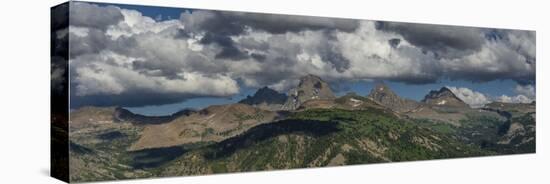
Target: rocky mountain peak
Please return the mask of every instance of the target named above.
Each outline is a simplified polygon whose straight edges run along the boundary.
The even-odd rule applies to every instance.
[[[399,98],[388,86],[383,83],[378,83],[370,92],[368,97],[374,99],[393,98],[395,98],[393,97]]]
[[[329,85],[319,77],[314,75],[309,74],[300,78],[300,81],[297,87],[290,90],[288,96],[287,100],[284,105],[282,109],[289,110],[293,110],[300,106],[304,102],[308,100],[321,99],[334,99],[335,96],[331,89]]]
[[[450,106],[463,107],[467,107],[468,105],[455,95],[450,89],[446,87],[443,87],[439,90],[433,90],[428,93],[422,101],[428,104],[440,106]]]
[[[264,103],[267,104],[284,104],[287,98],[286,94],[280,93],[266,86],[257,90],[253,96],[248,96],[244,99],[238,102],[241,103],[251,105],[256,105]]]
[[[324,82],[320,77],[310,74],[300,77],[300,81],[299,86],[301,86],[305,84],[312,83],[317,83]]]
[[[404,112],[409,111],[417,107],[418,107],[418,103],[412,100],[401,98],[386,85],[383,83],[378,83],[371,91],[367,98],[369,98],[397,112]]]

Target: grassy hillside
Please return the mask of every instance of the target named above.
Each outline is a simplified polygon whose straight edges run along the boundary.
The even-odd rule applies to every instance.
[[[414,120],[415,123],[422,127],[428,128],[436,132],[450,136],[457,140],[484,150],[501,154],[535,153],[536,149],[536,144],[535,129],[536,123],[532,113],[527,113],[523,115],[511,117],[509,119],[499,118],[492,116],[476,116],[470,115],[460,121],[460,126],[445,123],[429,121],[430,120]]]
[[[424,160],[534,152],[534,131],[535,121],[532,114],[505,119],[488,116],[470,116],[460,122],[460,126],[445,123],[406,118],[386,109],[367,106],[362,106],[358,111],[342,108],[318,109],[308,109],[286,113],[283,120],[258,125],[247,130],[240,134],[218,142],[203,142],[135,151],[129,151],[130,145],[138,139],[141,128],[127,123],[106,124],[92,129],[82,129],[87,133],[72,133],[71,151],[72,179],[77,182],[111,179],[125,179],[160,176],[172,176],[283,169],[407,161]]]
[[[424,128],[412,122],[398,118],[381,110],[371,109],[353,111],[337,109],[313,109],[295,113],[285,120],[258,126],[239,136],[200,149],[190,150],[175,161],[169,162],[156,172],[162,175],[184,175],[246,171],[296,168],[389,162],[449,158],[489,155],[494,153],[459,142],[445,134],[434,131],[428,128]]]

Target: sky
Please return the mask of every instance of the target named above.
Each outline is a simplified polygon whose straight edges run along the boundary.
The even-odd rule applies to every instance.
[[[429,91],[446,86],[472,107],[479,107],[493,101],[516,103],[526,103],[536,100],[535,89],[536,54],[535,32],[531,31],[403,23],[362,20],[219,11],[77,2],[73,2],[69,13],[71,18],[68,31],[57,34],[60,40],[69,35],[70,51],[69,58],[70,68],[71,108],[78,108],[82,106],[122,106],[140,114],[155,115],[169,114],[185,108],[199,109],[209,105],[233,103],[254,93],[256,89],[266,86],[284,93],[297,84],[300,77],[307,74],[317,75],[329,83],[338,96],[351,91],[366,96],[377,82],[384,82],[400,96],[420,101]]]

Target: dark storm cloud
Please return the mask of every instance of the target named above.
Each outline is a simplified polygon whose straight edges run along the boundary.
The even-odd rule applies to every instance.
[[[73,2],[74,6],[71,6],[70,10],[71,20],[71,25],[78,26],[96,28],[100,29],[105,30],[108,26],[116,24],[123,20],[124,18],[122,14],[119,9],[113,6],[101,7],[97,5],[93,4],[83,3],[77,2]]]
[[[69,21],[68,22],[69,10],[69,3],[65,3],[54,7],[52,7],[51,14],[51,20],[50,25],[51,23],[51,29],[56,31],[62,29],[66,29],[64,28],[68,27]]]
[[[339,72],[343,72],[350,68],[350,64],[349,60],[339,53],[328,51],[330,52],[325,52],[321,55],[321,59],[325,60],[330,62],[335,69]]]
[[[266,57],[267,59],[266,55],[262,54],[251,53],[250,56],[256,60],[260,62],[265,61]]]
[[[78,108],[84,106],[104,106],[102,107],[111,106],[138,107],[142,106],[151,105],[160,105],[167,104],[184,101],[194,97],[174,93],[170,94],[158,95],[158,93],[152,92],[147,93],[142,91],[138,92],[133,93],[126,93],[114,95],[111,94],[107,95],[99,95],[77,96],[72,93],[70,97],[71,101],[70,108]]]
[[[230,37],[223,35],[211,33],[206,33],[206,34],[200,41],[200,43],[205,44],[209,44],[214,43],[221,47],[223,49],[218,53],[216,54],[215,58],[218,59],[223,59],[240,60],[249,58],[249,55],[236,47],[234,42]]]
[[[377,22],[376,25],[377,30],[398,34],[411,44],[422,49],[423,54],[433,53],[434,63],[437,67],[429,67],[433,69],[423,69],[429,73],[433,73],[435,78],[447,78],[453,80],[466,80],[476,82],[484,82],[494,80],[514,80],[521,84],[527,84],[534,83],[535,79],[535,65],[536,61],[535,50],[535,33],[530,31],[498,29],[452,26],[420,24],[387,22]],[[388,42],[395,50],[399,43],[392,39]],[[420,82],[432,82],[432,80],[417,80]],[[404,75],[398,78],[411,79]],[[424,79],[429,79],[429,77],[424,77]]]
[[[63,117],[67,117],[68,101],[69,92],[68,89],[68,56],[69,52],[68,43],[69,38],[68,34],[69,12],[68,14],[69,5],[69,1],[51,8],[50,43],[50,68],[51,80],[50,84],[51,88],[50,94],[51,100],[51,113],[56,116]]]
[[[220,15],[229,19],[230,19],[232,24],[246,25],[256,29],[263,30],[275,34],[280,34],[288,32],[297,32],[307,30],[324,30],[328,29],[337,30],[345,32],[350,32],[355,30],[359,25],[357,20],[349,19],[329,18],[306,16],[295,16],[285,15],[267,14],[247,13],[225,12]]]
[[[395,48],[393,49],[397,48],[401,41],[401,40],[397,38],[393,38],[393,39],[388,40],[388,42],[392,48]]]
[[[397,33],[403,36],[407,41],[416,46],[426,49],[444,57],[450,57],[454,58],[463,56],[480,50],[485,40],[483,30],[478,28],[454,26],[434,25],[424,24],[406,23],[384,22],[377,22],[377,28],[384,31],[389,31]]]
[[[525,57],[526,61],[524,61],[528,64],[535,64],[536,58],[536,35],[534,31],[509,30],[499,30],[500,32],[504,32],[504,36],[500,36],[501,40],[505,40],[506,43],[512,47],[514,47],[516,51],[520,54]]]
[[[319,53],[322,60],[326,61],[331,64],[334,69],[339,72],[343,72],[350,68],[350,61],[345,57],[336,49],[333,47],[326,47],[326,46],[319,49]]]
[[[324,30],[328,29],[337,30],[345,32],[351,32],[358,28],[359,24],[358,20],[349,19],[329,18],[306,16],[297,16],[269,14],[234,12],[208,11],[198,10],[191,14],[183,13],[180,20],[186,24],[190,25],[190,29],[216,33],[224,35],[237,35],[243,33],[247,27],[257,30],[262,30],[274,34],[280,34],[288,32],[298,32],[306,30]],[[198,14],[199,18],[194,17]]]
[[[70,49],[70,57],[73,58],[80,55],[85,54],[96,54],[108,47],[112,47],[113,44],[111,44],[112,40],[106,36],[104,32],[100,30],[96,29],[88,29],[87,36],[83,37],[78,36],[71,33],[71,39],[69,39]],[[72,26],[72,21],[71,24]]]
[[[216,54],[215,58],[218,59],[226,59],[237,60],[241,60],[249,58],[249,55],[235,47],[224,47],[223,50]]]
[[[494,80],[502,80],[507,79],[514,80],[522,85],[534,84],[536,79],[535,70],[536,72],[536,43],[535,32],[531,31],[515,30],[508,30],[503,29],[495,31],[501,32],[493,39],[487,39],[484,50],[490,50],[490,54],[495,57],[491,61],[490,58],[483,58],[486,60],[479,62],[494,62],[498,67],[498,69],[471,66],[449,76],[469,80],[477,82],[482,82]],[[494,32],[494,29],[485,29],[486,38]]]
[[[417,85],[422,84],[429,84],[437,82],[440,78],[441,80],[441,76],[431,75],[417,75],[409,74],[405,74],[403,75],[396,76],[394,77],[380,78],[377,80],[387,80],[391,81],[400,82],[407,84]]]
[[[52,8],[51,13],[50,42],[51,46],[50,55],[60,57],[67,59],[68,53],[68,48],[67,43],[69,39],[68,35],[69,17],[69,13],[68,11],[69,7],[69,3],[65,3]]]
[[[216,56],[222,58],[237,60],[247,59],[250,55],[236,48],[230,37],[242,34],[249,28],[255,31],[259,30],[268,32],[272,34],[281,34],[289,32],[298,32],[306,30],[336,30],[346,32],[351,32],[358,28],[359,24],[357,20],[347,19],[326,18],[305,16],[297,16],[251,13],[211,11],[207,11],[197,10],[191,14],[183,13],[180,19],[187,27],[187,29],[193,32],[205,32],[205,36],[201,42],[204,44],[216,43],[223,48]]]
[[[324,30],[322,34],[327,38],[320,41],[323,42],[319,44],[317,50],[322,60],[326,61],[331,64],[334,69],[339,72],[345,72],[350,67],[350,63],[349,59],[348,59],[342,55],[341,50],[338,49],[334,44],[334,43],[338,41],[336,34],[337,32],[333,30]]]
[[[168,65],[160,65],[150,61],[144,60],[136,60],[132,62],[132,69],[144,75],[151,76],[164,77],[168,79],[175,79],[182,78],[177,74],[181,72],[181,67],[176,67]]]
[[[107,106],[114,105],[131,106],[156,105],[181,102],[190,98],[213,96],[228,97],[239,93],[239,89],[269,86],[282,92],[296,85],[298,78],[306,74],[317,75],[334,85],[334,89],[346,88],[343,81],[378,80],[387,80],[411,84],[425,84],[445,80],[463,80],[477,82],[497,80],[514,80],[521,84],[534,84],[536,61],[534,32],[463,27],[367,21],[313,17],[199,10],[181,14],[180,20],[153,20],[135,11],[83,3],[73,3],[76,8],[91,16],[76,17],[67,33],[71,38],[71,83],[74,88],[72,107],[86,105],[96,105]],[[56,35],[64,36],[61,29]]]

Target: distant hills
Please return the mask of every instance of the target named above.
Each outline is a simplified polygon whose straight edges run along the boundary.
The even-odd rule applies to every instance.
[[[299,84],[285,94],[263,86],[253,96],[248,96],[235,104],[213,105],[197,111],[186,110],[167,116],[152,117],[135,114],[123,108],[115,107],[83,107],[70,113],[71,163],[71,176],[74,181],[90,181],[100,179],[114,179],[185,175],[294,168],[435,159],[535,152],[536,137],[535,104],[514,104],[498,102],[491,103],[482,108],[471,108],[446,87],[431,91],[420,102],[400,97],[383,83],[377,84],[366,97],[351,92],[343,96],[335,96],[328,83],[313,75],[307,75],[300,78]]]

